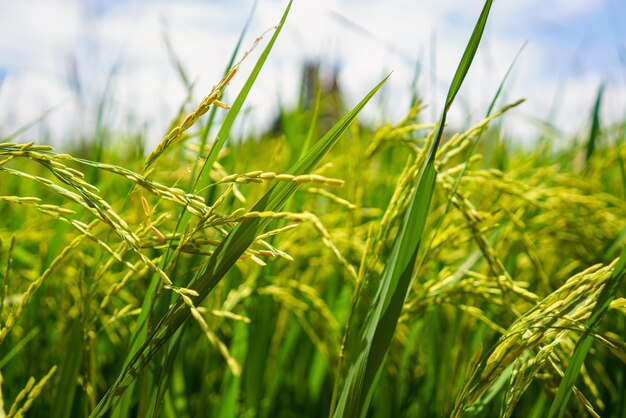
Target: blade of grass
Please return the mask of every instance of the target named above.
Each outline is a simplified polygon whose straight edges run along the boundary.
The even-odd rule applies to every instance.
[[[240,402],[244,405],[246,410],[253,411],[261,411],[262,401],[265,397],[267,389],[266,385],[262,384],[268,368],[268,357],[270,357],[270,346],[276,319],[272,311],[272,299],[268,296],[258,294],[258,288],[269,283],[268,277],[272,273],[260,268],[253,282],[251,295],[246,299],[246,314],[254,320],[249,324],[246,356],[241,377],[242,396]]]
[[[586,162],[588,163],[595,150],[597,141],[601,131],[600,122],[600,112],[601,104],[605,86],[601,85],[598,90],[592,113],[591,126],[589,136],[587,143],[586,156]]]
[[[315,131],[316,126],[317,126],[320,108],[321,98],[321,89],[318,88],[312,116],[307,135],[303,146],[301,151],[300,158],[302,158],[308,150]]]
[[[619,152],[617,154],[616,153],[619,164],[620,174],[624,193],[624,197],[626,197],[626,170],[624,167],[624,161]]]
[[[349,323],[347,333],[355,336],[349,341],[346,350],[350,356],[345,375],[345,380],[335,407],[335,402],[340,383],[337,379],[330,414],[335,417],[363,417],[367,411],[373,395],[375,383],[380,375],[384,359],[388,350],[408,291],[428,214],[436,180],[435,157],[444,131],[446,116],[454,100],[469,69],[476,52],[486,24],[492,2],[487,0],[453,78],[436,132],[427,154],[427,158],[421,171],[408,208],[381,277],[379,281],[365,283],[375,287],[373,301],[369,307],[363,324]],[[338,374],[338,379],[343,377],[341,368]],[[350,328],[356,328],[353,333]]]
[[[167,52],[169,58],[172,65],[176,71],[182,83],[187,91],[191,91],[192,83],[180,58],[176,52],[171,42],[170,37],[169,26],[167,21],[164,16],[161,19],[161,36]]]
[[[195,276],[187,287],[197,292],[198,296],[190,297],[195,307],[202,302],[255,239],[272,220],[268,218],[258,217],[238,224],[217,247],[204,265]],[[135,354],[129,364],[125,366],[120,375],[91,414],[91,418],[102,417],[119,399],[127,388],[132,384],[143,369],[191,314],[189,308],[182,299],[178,299]],[[385,82],[385,78],[365,96],[363,100],[346,115],[321,139],[312,147],[309,152],[288,171],[289,174],[300,175],[311,173],[323,157],[333,146],[366,104]],[[278,182],[253,206],[252,212],[278,211],[299,186],[296,182]]]
[[[10,362],[12,358],[14,358],[39,332],[39,328],[34,328],[16,344],[12,347],[10,351],[0,359],[0,369],[1,369]]]
[[[622,286],[626,273],[626,247],[623,247],[621,254],[610,278],[603,288],[594,307],[590,317],[585,324],[585,329],[582,334],[576,345],[572,356],[559,386],[557,393],[549,411],[548,418],[563,417],[575,383],[588,352],[594,341],[594,334],[596,334],[600,323],[605,314],[608,310],[611,303]]]
[[[145,415],[155,418],[159,417],[163,406],[166,392],[171,382],[171,376],[175,360],[182,341],[183,330],[182,328],[179,332],[175,333],[169,345],[168,350],[163,363],[164,363],[160,373],[157,379],[158,386],[154,397],[149,405],[149,413]]]
[[[60,368],[61,375],[59,380],[55,387],[56,391],[55,399],[52,410],[49,411],[50,417],[57,418],[61,418],[70,417],[74,406],[79,375],[83,356],[82,343],[83,334],[82,323],[78,320],[74,320],[69,330],[65,341],[67,349],[61,363]]]
[[[240,398],[241,376],[234,376],[229,370],[222,382],[220,393],[219,403],[216,409],[216,416],[223,418],[237,418],[238,414]],[[231,345],[231,352],[235,359],[241,364],[243,364],[248,347],[247,343],[249,330],[247,324],[238,322],[234,327],[234,336]]]
[[[472,406],[463,412],[462,418],[466,418],[484,416],[485,411],[494,399],[506,388],[511,375],[513,371],[513,363],[507,367],[489,387],[476,401]]]
[[[516,54],[511,63],[499,85],[497,90],[491,102],[487,112],[486,117],[490,116],[499,98],[503,91],[505,85],[518,59],[529,41],[525,41]],[[493,143],[487,143],[487,149],[482,153],[484,154],[483,159],[485,165],[487,165],[491,159],[493,147]],[[472,152],[468,155],[472,155],[478,143],[484,132],[485,131],[481,131]],[[465,172],[465,168],[463,171]]]

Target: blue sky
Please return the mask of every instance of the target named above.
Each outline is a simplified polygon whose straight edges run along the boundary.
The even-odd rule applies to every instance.
[[[0,1],[0,135],[8,135],[52,107],[56,108],[43,123],[28,131],[24,141],[49,133],[58,143],[89,136],[100,97],[108,84],[111,105],[106,114],[106,122],[118,130],[144,129],[151,143],[157,143],[186,93],[169,61],[162,35],[165,27],[171,42],[195,83],[194,100],[199,101],[218,80],[246,18],[253,0],[210,1],[190,0],[168,1],[116,1],[34,0],[26,2]],[[261,129],[268,124],[280,103],[294,103],[298,89],[299,67],[304,59],[321,59],[337,69],[351,105],[389,71],[394,71],[383,95],[383,112],[376,106],[367,107],[365,117],[376,120],[400,119],[406,111],[416,60],[420,60],[423,69],[418,88],[431,108],[425,112],[430,119],[435,117],[464,46],[482,6],[481,0],[450,0],[430,1],[296,0],[285,28],[249,100],[250,112],[243,129]],[[626,3],[622,0],[496,0],[480,52],[452,113],[452,124],[465,124],[479,120],[518,49],[527,42],[506,92],[507,101],[526,97],[528,102],[505,118],[507,130],[523,139],[536,135],[533,120],[550,118],[567,135],[583,130],[600,83],[607,83],[604,120],[623,120],[626,113]],[[287,2],[274,0],[261,0],[244,45],[249,46],[257,36],[277,22]],[[246,61],[227,93],[234,97],[261,48]],[[350,20],[354,25],[346,24],[338,15]]]

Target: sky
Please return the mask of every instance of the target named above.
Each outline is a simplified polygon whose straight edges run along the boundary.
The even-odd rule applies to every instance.
[[[76,143],[92,137],[98,118],[110,129],[121,132],[144,132],[150,144],[158,143],[187,93],[172,63],[163,39],[167,38],[194,85],[192,102],[198,103],[220,79],[252,7],[254,0],[154,0],[39,0],[19,1],[0,0],[0,137],[5,137],[38,120],[17,140],[52,140],[55,144]],[[377,123],[404,117],[415,87],[428,106],[424,119],[437,119],[449,84],[483,4],[481,0],[385,0],[295,0],[287,22],[247,102],[246,116],[238,127],[239,132],[261,131],[269,126],[279,106],[296,103],[303,61],[320,60],[328,71],[337,70],[347,106],[352,106],[389,72],[393,72],[382,93],[364,111],[364,118]],[[480,121],[503,77],[518,52],[522,50],[506,85],[502,104],[526,97],[527,101],[504,118],[505,128],[512,137],[530,141],[546,120],[554,124],[564,142],[587,129],[590,112],[600,85],[606,85],[602,114],[605,123],[624,120],[626,113],[626,1],[618,0],[495,0],[483,40],[467,79],[451,111],[450,124],[462,127]],[[242,48],[250,48],[255,38],[279,22],[287,2],[283,0],[259,0]],[[269,34],[245,62],[226,92],[224,102],[235,97],[267,41]],[[418,67],[420,75],[416,86],[412,83]]]

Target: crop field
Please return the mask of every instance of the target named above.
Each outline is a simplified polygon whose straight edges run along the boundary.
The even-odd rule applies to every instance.
[[[231,131],[288,18],[289,6],[278,26],[253,45],[238,45],[220,80],[201,103],[183,103],[159,146],[148,150],[146,138],[109,135],[80,147],[52,147],[18,134],[0,139],[0,417],[394,417],[626,417],[626,302],[623,279],[626,274],[626,121],[611,126],[598,122],[601,93],[589,116],[589,130],[556,147],[548,133],[528,147],[503,134],[500,122],[523,101],[504,102],[500,93],[508,84],[505,76],[489,110],[468,129],[458,131],[445,120],[479,47],[492,2],[487,1],[465,48],[437,121],[426,116],[426,104],[417,97],[401,122],[375,126],[359,121],[359,113],[386,83],[364,87],[360,103],[342,103],[341,92],[324,92],[320,84],[310,84],[311,97],[277,116],[276,130],[240,139]],[[229,103],[220,102],[233,77],[248,79],[240,92],[229,92]],[[238,71],[241,59],[257,62],[249,75]]]

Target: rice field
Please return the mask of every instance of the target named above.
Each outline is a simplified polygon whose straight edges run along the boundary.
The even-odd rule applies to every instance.
[[[492,2],[487,0],[457,69],[437,121],[425,115],[426,104],[417,98],[402,121],[375,126],[359,123],[358,114],[385,83],[364,87],[362,101],[345,105],[319,87],[309,104],[279,114],[280,129],[253,138],[238,138],[230,132],[288,17],[289,6],[279,25],[247,50],[239,44],[222,78],[199,104],[184,104],[157,148],[147,150],[145,138],[116,136],[75,149],[56,148],[17,135],[0,139],[0,416],[13,417],[486,417],[626,417],[626,300],[624,295],[626,219],[626,122],[610,126],[599,123],[598,103],[590,115],[589,130],[556,147],[548,133],[529,148],[504,135],[499,123],[523,100],[504,104],[499,96],[507,81],[505,77],[484,118],[458,133],[445,120],[477,51]],[[230,104],[220,100],[234,76],[248,79]],[[241,60],[257,60],[250,75],[238,72]]]

